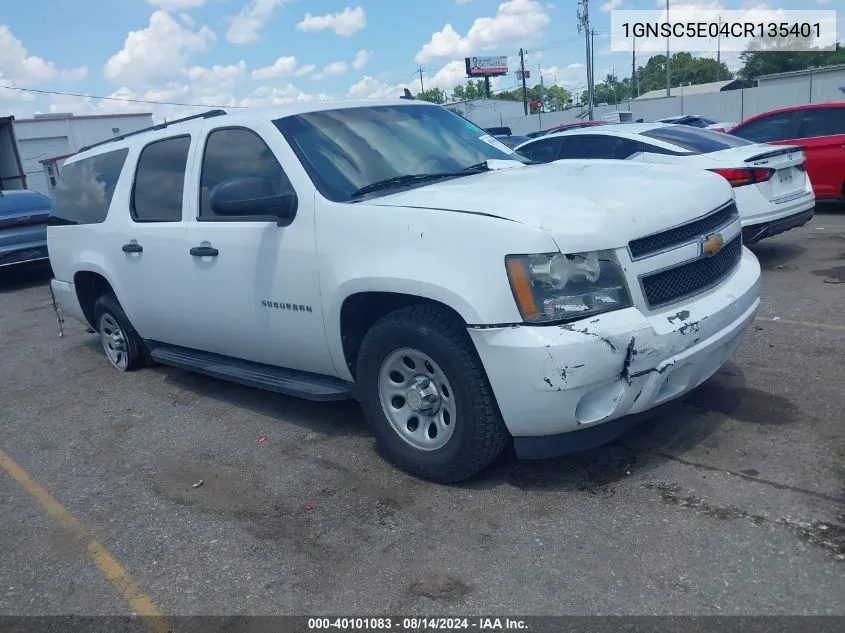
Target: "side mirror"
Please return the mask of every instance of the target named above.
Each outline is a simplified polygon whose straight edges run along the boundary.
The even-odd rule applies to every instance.
[[[257,177],[242,177],[224,181],[213,188],[209,200],[212,211],[217,215],[228,216],[274,216],[277,220],[277,225],[281,227],[290,225],[295,217],[297,208],[297,197],[293,191],[277,194],[272,184],[268,179]]]

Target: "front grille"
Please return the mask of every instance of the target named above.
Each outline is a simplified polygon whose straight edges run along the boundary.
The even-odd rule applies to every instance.
[[[649,308],[655,308],[703,290],[717,283],[728,275],[736,266],[741,258],[742,246],[742,239],[739,235],[732,240],[717,254],[711,257],[697,260],[674,268],[644,276],[641,281],[645,297]]]
[[[633,260],[639,259],[670,248],[688,243],[693,240],[733,221],[739,216],[735,203],[731,202],[723,207],[698,220],[658,233],[631,241],[628,246]]]

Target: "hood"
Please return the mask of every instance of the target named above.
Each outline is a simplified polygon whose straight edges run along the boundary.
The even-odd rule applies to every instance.
[[[563,253],[623,247],[630,241],[697,218],[717,208],[734,197],[728,182],[718,175],[665,165],[641,164],[608,160],[562,160],[544,165],[527,165],[448,180],[369,200],[368,204],[379,206],[421,208],[487,215],[536,227],[549,232]]]

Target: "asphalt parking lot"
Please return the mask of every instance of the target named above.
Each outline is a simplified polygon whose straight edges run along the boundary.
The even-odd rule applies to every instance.
[[[845,209],[821,207],[810,224],[752,247],[764,269],[764,298],[760,314],[733,361],[701,388],[611,445],[541,463],[503,460],[481,476],[460,486],[443,487],[416,480],[386,463],[376,451],[356,405],[307,403],[160,366],[122,375],[110,367],[94,337],[69,320],[60,339],[44,270],[0,273],[0,450],[6,457],[0,483],[0,614],[123,614],[131,610],[126,593],[141,592],[164,614],[191,614],[845,614],[845,371]],[[105,562],[90,553],[93,539],[112,554]]]

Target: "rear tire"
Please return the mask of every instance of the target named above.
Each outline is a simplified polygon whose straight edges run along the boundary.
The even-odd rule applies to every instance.
[[[105,355],[113,367],[121,371],[133,371],[143,366],[145,359],[145,347],[143,341],[134,328],[114,295],[106,294],[99,297],[95,302],[93,311],[95,328],[100,338]]]
[[[362,407],[369,425],[379,444],[393,461],[412,474],[440,483],[455,483],[478,473],[498,457],[510,440],[485,371],[463,323],[441,306],[415,305],[391,313],[379,320],[365,335],[358,355],[357,372]]]

